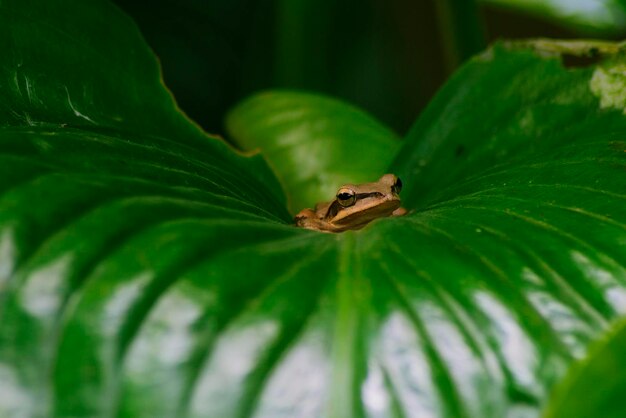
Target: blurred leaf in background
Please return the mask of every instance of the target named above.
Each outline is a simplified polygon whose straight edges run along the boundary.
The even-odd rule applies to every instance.
[[[486,5],[491,5],[532,14],[546,20],[551,21],[561,26],[570,28],[582,34],[591,35],[598,37],[610,37],[623,36],[626,30],[626,1],[622,0],[478,0]]]
[[[363,183],[376,180],[385,173],[400,148],[401,142],[393,132],[366,113],[359,109],[332,98],[316,95],[285,91],[273,91],[258,94],[244,101],[229,113],[227,124],[229,134],[239,147],[248,150],[259,149],[281,182],[289,198],[289,209],[293,215],[302,208],[327,199],[334,195],[339,185],[349,183]]]

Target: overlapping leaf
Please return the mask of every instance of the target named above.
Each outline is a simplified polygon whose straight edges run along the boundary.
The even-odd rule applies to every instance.
[[[550,388],[610,320],[623,313],[626,275],[624,194],[626,159],[624,109],[612,86],[620,83],[621,49],[613,44],[600,47],[613,58],[586,68],[566,69],[560,63],[557,44],[549,55],[525,46],[496,47],[467,64],[448,84],[417,123],[390,169],[405,178],[407,217],[379,220],[361,231],[330,235],[292,228],[277,187],[258,160],[242,159],[217,140],[206,137],[179,114],[159,81],[155,63],[128,21],[106,3],[50,2],[38,8],[27,2],[0,2],[0,46],[8,53],[0,68],[1,119],[0,140],[0,412],[5,416],[247,417],[394,416],[473,417],[537,416]]]
[[[294,214],[307,205],[311,206],[335,193],[339,185],[347,183],[364,183],[377,179],[385,173],[401,144],[396,135],[364,112],[337,100],[308,93],[284,91],[273,91],[258,94],[250,98],[230,112],[227,122],[229,131],[236,143],[244,149],[261,151],[278,176],[288,193],[290,209]]]
[[[593,346],[588,357],[571,369],[563,382],[557,387],[543,416],[548,418],[607,417],[622,417],[626,412],[626,407],[623,401],[626,390],[626,380],[621,372],[624,366],[626,346],[626,335],[623,319],[612,328],[610,333]]]

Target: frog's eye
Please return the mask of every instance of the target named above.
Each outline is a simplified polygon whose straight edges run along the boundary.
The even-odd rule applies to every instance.
[[[402,182],[400,178],[396,178],[396,182],[392,185],[392,190],[395,194],[399,194],[401,192],[402,188]]]
[[[356,195],[354,191],[350,189],[345,188],[341,188],[338,192],[336,196],[337,200],[340,205],[344,207],[348,207],[354,205],[354,204],[356,200]]]

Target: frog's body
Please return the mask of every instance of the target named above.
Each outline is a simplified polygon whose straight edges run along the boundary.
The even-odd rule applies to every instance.
[[[373,220],[382,217],[405,215],[406,210],[400,207],[399,193],[403,184],[398,177],[392,174],[385,174],[376,182],[357,185],[349,184],[342,186],[338,191],[335,199],[329,202],[318,203],[314,210],[306,208],[296,215],[295,220],[297,226],[323,232],[342,232],[348,230],[361,228]]]

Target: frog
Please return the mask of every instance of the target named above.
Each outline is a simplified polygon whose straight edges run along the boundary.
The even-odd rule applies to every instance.
[[[401,207],[399,194],[402,188],[402,181],[394,174],[384,174],[377,182],[358,184],[345,184],[339,188],[334,199],[328,202],[321,202],[316,205],[314,210],[309,208],[301,210],[294,218],[297,227],[328,233],[337,233],[349,230],[358,230],[377,218],[402,216],[408,213],[406,209]]]

